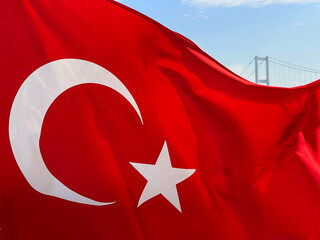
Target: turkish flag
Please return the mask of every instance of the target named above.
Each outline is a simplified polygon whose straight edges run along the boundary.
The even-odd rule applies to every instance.
[[[53,1],[37,0],[3,1],[0,10],[0,197],[0,239],[238,239],[282,239],[320,239],[319,95],[319,82],[291,89],[258,86],[235,75],[198,48],[194,43],[148,18],[116,2],[103,0]]]

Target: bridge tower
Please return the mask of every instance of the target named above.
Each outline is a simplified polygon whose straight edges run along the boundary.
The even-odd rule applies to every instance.
[[[264,57],[261,57],[255,56],[255,82],[258,84],[263,84],[268,86],[270,85],[270,81],[269,64],[269,58],[268,56]],[[260,78],[259,71],[259,66],[264,63],[265,63],[265,78]]]

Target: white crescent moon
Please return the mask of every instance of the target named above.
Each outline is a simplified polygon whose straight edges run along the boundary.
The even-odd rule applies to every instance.
[[[142,123],[143,121],[138,107],[134,99],[122,82],[109,71],[98,65],[88,61],[76,59],[61,59],[44,65],[39,68],[28,77],[21,86],[15,98],[11,109],[9,121],[9,134],[12,150],[18,165],[29,184],[40,193],[75,202],[84,204],[101,206],[115,203],[113,202],[98,202],[83,196],[71,190],[54,177],[47,168],[43,160],[40,150],[39,142],[43,121],[47,111],[55,99],[62,93],[68,89],[77,85],[88,83],[94,83],[103,85],[111,88],[119,93],[128,100],[136,111]]]

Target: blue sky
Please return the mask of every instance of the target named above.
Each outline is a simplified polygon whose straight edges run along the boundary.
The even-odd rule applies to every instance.
[[[262,56],[270,56],[299,65],[316,69],[320,69],[320,0],[215,0],[121,0],[120,2],[139,11],[161,23],[167,27],[182,34],[192,40],[201,48],[224,65],[232,69],[236,72],[244,68],[255,55]]]

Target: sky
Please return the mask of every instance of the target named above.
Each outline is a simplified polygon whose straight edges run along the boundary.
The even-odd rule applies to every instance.
[[[193,41],[202,49],[225,66],[239,74],[254,56],[269,56],[299,65],[315,69],[320,69],[320,0],[118,0],[122,3],[154,19],[170,29],[180,33]]]

